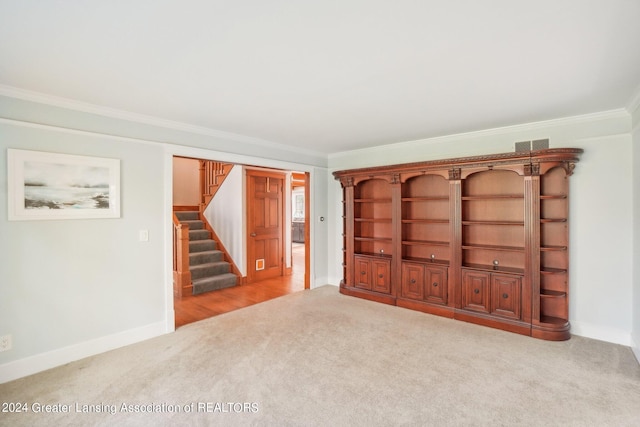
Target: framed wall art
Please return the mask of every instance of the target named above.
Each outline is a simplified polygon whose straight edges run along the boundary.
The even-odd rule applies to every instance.
[[[89,218],[120,218],[120,159],[112,159],[13,149],[8,149],[8,220],[84,219]]]

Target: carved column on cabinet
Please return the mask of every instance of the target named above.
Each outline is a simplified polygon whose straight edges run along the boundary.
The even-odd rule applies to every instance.
[[[450,212],[450,255],[448,288],[449,292],[448,306],[458,308],[462,308],[461,295],[461,288],[458,284],[462,282],[461,274],[462,258],[461,246],[462,240],[461,232],[462,230],[461,220],[462,216],[461,211],[461,197],[462,191],[461,172],[461,168],[449,169],[449,190]]]
[[[525,216],[525,260],[523,281],[522,288],[522,320],[529,323],[537,311],[539,314],[539,303],[540,275],[539,271],[540,259],[540,170],[540,165],[536,163],[531,163],[524,166],[524,198],[525,206],[524,210]]]
[[[402,202],[401,181],[399,172],[392,175],[391,183],[392,205],[392,224],[393,232],[392,237],[393,241],[392,244],[391,281],[391,293],[394,298],[401,294],[402,255],[402,215],[401,211],[402,207]]]
[[[345,229],[343,230],[345,242],[346,260],[344,283],[344,285],[350,286],[354,286],[354,181],[352,177],[347,177],[340,180],[344,189],[344,194],[345,204],[344,208],[345,220]]]

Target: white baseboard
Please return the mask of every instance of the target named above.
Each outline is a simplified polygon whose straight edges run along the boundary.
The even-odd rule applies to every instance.
[[[632,343],[631,344],[631,348],[639,364],[640,364],[640,338],[639,336],[635,336],[634,338],[633,334],[631,338]]]
[[[571,333],[575,335],[627,346],[632,346],[632,338],[630,332],[613,328],[605,327],[572,320],[570,321],[571,327]]]
[[[165,322],[160,322],[121,332],[84,342],[28,357],[0,365],[0,384],[30,375],[74,361],[128,345],[165,334],[167,330]]]

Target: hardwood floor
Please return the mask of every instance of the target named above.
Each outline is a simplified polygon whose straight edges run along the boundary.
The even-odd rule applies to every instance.
[[[304,244],[294,244],[292,250],[293,259],[291,275],[266,280],[246,285],[232,287],[194,296],[187,296],[180,298],[174,298],[175,322],[175,328],[194,322],[245,307],[295,292],[304,290]]]

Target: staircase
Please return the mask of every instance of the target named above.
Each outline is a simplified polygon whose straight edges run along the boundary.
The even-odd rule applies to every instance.
[[[193,286],[192,291],[193,295],[199,294],[210,291],[235,286],[237,279],[236,275],[231,272],[231,268],[229,263],[224,261],[224,257],[223,252],[217,250],[217,243],[211,237],[211,233],[205,229],[204,222],[199,219],[199,212],[195,211],[176,211],[175,214],[180,223],[185,223],[189,225],[189,269],[191,276]]]

